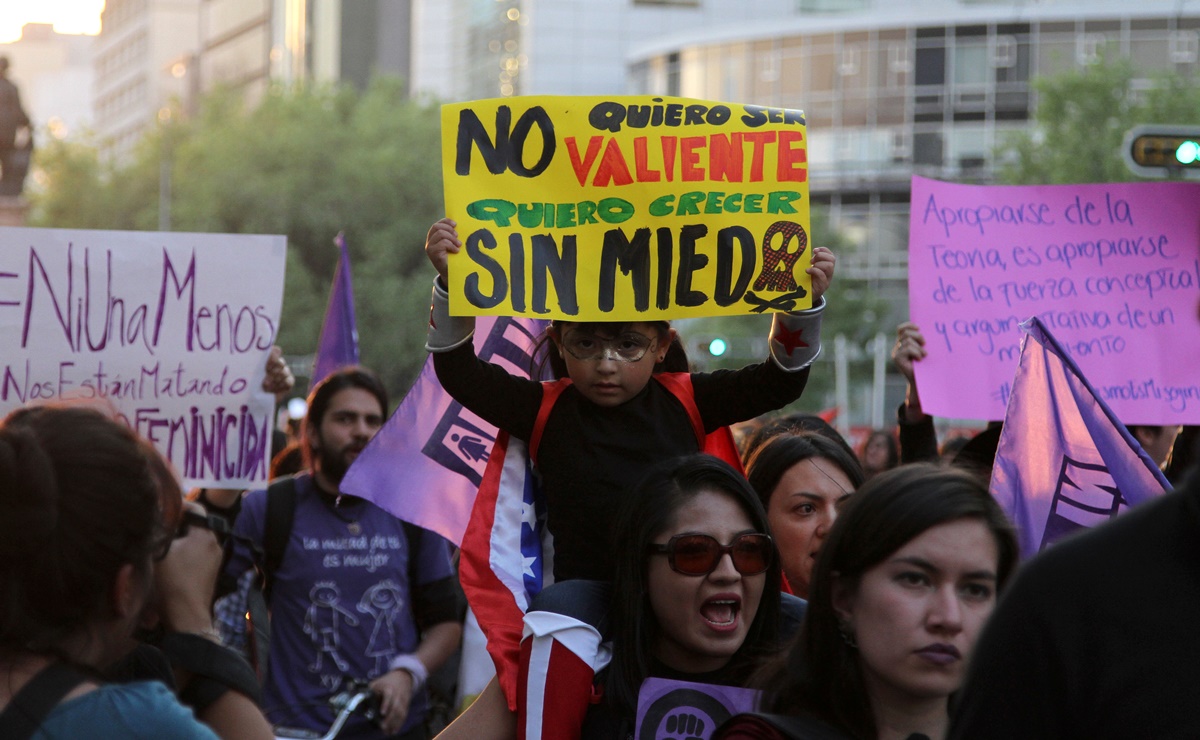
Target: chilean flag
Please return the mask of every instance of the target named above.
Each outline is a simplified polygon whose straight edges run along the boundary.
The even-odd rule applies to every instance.
[[[552,549],[544,527],[545,511],[539,480],[526,456],[525,444],[494,428],[451,399],[437,381],[430,359],[419,378],[391,417],[354,462],[341,483],[340,490],[372,501],[397,517],[440,534],[460,546],[460,578],[472,610],[484,634],[507,697],[514,697],[524,613],[533,597],[552,580]],[[536,340],[546,322],[503,317],[479,319],[474,340],[478,356],[515,374],[526,372]]]
[[[553,549],[550,536],[545,527],[545,507],[539,478],[533,469],[523,442],[501,431],[491,452],[462,543],[459,567],[462,587],[487,639],[487,647],[497,668],[498,681],[510,701],[517,695],[517,676],[524,616],[533,597],[553,581]]]

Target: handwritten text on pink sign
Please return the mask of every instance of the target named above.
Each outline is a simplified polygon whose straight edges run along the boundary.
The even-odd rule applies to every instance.
[[[1200,322],[1196,321],[1200,287],[1200,183],[1134,183],[1044,186],[963,186],[914,177],[910,221],[910,313],[925,335],[930,356],[917,367],[923,409],[941,417],[1002,419],[1019,353],[1021,322],[1037,314],[1065,346],[1102,397],[1126,424],[1200,423]]]

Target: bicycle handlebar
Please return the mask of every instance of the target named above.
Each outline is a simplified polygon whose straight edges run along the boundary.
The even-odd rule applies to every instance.
[[[352,715],[356,713],[374,722],[379,718],[380,697],[369,686],[368,682],[356,679],[348,679],[343,688],[331,697],[328,703],[335,713],[334,721],[324,735],[312,730],[279,726],[275,728],[275,740],[334,740]]]

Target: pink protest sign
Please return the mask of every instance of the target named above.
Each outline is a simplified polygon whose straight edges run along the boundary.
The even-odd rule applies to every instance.
[[[917,365],[917,382],[925,412],[953,418],[1003,419],[1019,354],[1021,322],[1036,314],[1066,348],[1095,389],[1125,424],[1200,424],[1200,323],[1196,312],[1200,295],[1200,183],[1153,182],[1044,186],[967,186],[913,177],[909,253],[910,316],[925,335],[928,357]]]
[[[20,406],[62,398],[101,402],[157,448],[171,462],[188,487],[250,487],[268,480],[275,397],[261,388],[268,355],[275,341],[283,295],[286,241],[284,236],[17,228],[0,229],[0,417]]]

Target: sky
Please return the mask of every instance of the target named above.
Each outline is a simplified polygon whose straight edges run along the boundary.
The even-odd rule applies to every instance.
[[[45,23],[53,23],[58,32],[71,34],[80,33],[97,34],[100,29],[100,15],[104,5],[104,0],[0,0],[0,44],[18,40],[23,25],[30,22]]]

